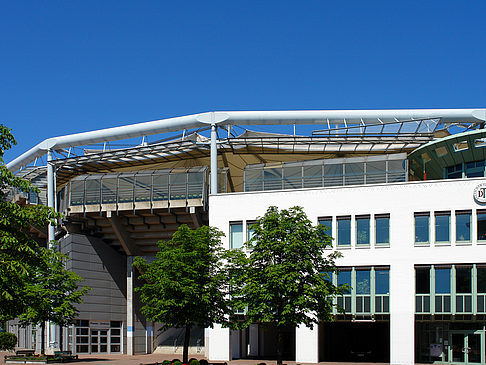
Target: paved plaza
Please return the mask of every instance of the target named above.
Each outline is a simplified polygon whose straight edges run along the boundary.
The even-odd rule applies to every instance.
[[[116,365],[130,365],[153,364],[157,362],[161,362],[166,359],[171,360],[175,358],[181,359],[182,357],[178,355],[147,354],[131,356],[125,355],[80,355],[80,361],[74,362],[72,364],[87,365],[101,365],[105,364]],[[227,363],[230,365],[255,365],[261,362],[265,362],[268,365],[276,365],[276,360],[233,360]],[[341,362],[339,363],[319,363],[322,365],[342,365],[359,364],[357,363],[347,363]],[[5,364],[4,355],[9,354],[5,352],[0,352],[0,364]],[[288,365],[298,365],[293,361],[285,361],[284,363]],[[358,363],[361,365],[370,365],[373,363]]]

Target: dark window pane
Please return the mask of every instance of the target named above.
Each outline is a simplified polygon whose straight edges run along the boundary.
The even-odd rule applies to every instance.
[[[417,268],[416,271],[416,294],[429,294],[430,292],[430,269],[428,268]]]
[[[415,215],[415,242],[418,243],[428,243],[429,241],[429,216],[427,215]]]
[[[389,297],[383,297],[383,312],[385,312],[385,313],[389,312]]]
[[[439,268],[435,269],[435,293],[440,294],[449,294],[451,291],[451,281],[450,274],[451,270],[448,268]]]
[[[332,217],[327,217],[325,218],[320,218],[319,220],[319,224],[325,226],[326,228],[326,234],[332,237]]]
[[[477,292],[480,293],[486,293],[486,267],[478,267],[477,270]]]
[[[370,271],[368,270],[359,270],[357,271],[356,272],[356,293],[359,294],[370,294]]]
[[[340,271],[337,278],[337,282],[338,286],[339,286],[347,284],[349,288],[345,293],[345,294],[349,294],[350,293],[351,285],[351,271]]]
[[[478,213],[477,216],[477,239],[481,241],[486,240],[486,213]]]
[[[449,242],[450,240],[450,214],[448,215],[436,215],[435,218],[435,241],[438,242]]]
[[[378,312],[382,312],[382,297],[375,297],[375,311]]]
[[[357,245],[369,245],[370,243],[370,218],[368,217],[357,217],[356,220],[356,237]]]
[[[461,242],[469,242],[471,239],[471,214],[469,213],[467,214],[456,214],[456,241]]]
[[[349,218],[339,218],[339,216],[337,221],[338,225],[338,232],[337,236],[338,242],[338,246],[349,246],[351,243],[351,219]]]
[[[378,294],[389,294],[389,271],[388,269],[386,270],[376,270],[375,273],[375,293]]]
[[[471,268],[465,267],[459,267],[457,268],[456,269],[456,292],[459,293],[471,293]]]
[[[375,218],[376,234],[376,244],[389,244],[389,224],[390,218],[388,217],[377,217]]]
[[[444,312],[450,312],[451,310],[451,300],[450,296],[446,296],[445,298],[444,296]]]
[[[442,309],[442,298],[441,296],[437,296],[436,298],[435,296],[435,310],[436,312],[440,312],[444,311]]]

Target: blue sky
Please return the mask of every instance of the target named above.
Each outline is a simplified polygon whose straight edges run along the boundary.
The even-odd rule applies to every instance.
[[[442,1],[193,1],[0,1],[0,122],[13,129],[18,145],[6,154],[6,162],[48,137],[175,116],[215,110],[327,109],[431,108],[485,107],[486,63],[486,33],[484,23],[486,2]]]

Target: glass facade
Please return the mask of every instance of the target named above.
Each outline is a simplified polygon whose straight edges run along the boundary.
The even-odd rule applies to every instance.
[[[471,264],[469,265],[441,265],[415,268],[416,280],[416,313],[439,314],[486,314],[486,265],[478,264]]]
[[[356,185],[408,181],[406,154],[399,153],[381,156],[328,159],[272,164],[247,165],[244,170],[244,191],[278,190],[285,189],[295,189],[311,187],[327,187],[349,185]]]

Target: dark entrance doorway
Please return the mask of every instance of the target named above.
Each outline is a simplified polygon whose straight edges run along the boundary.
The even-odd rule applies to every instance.
[[[381,322],[340,322],[324,323],[320,324],[319,332],[320,350],[320,361],[341,362],[384,362],[388,363],[390,360],[390,328],[388,320]]]

